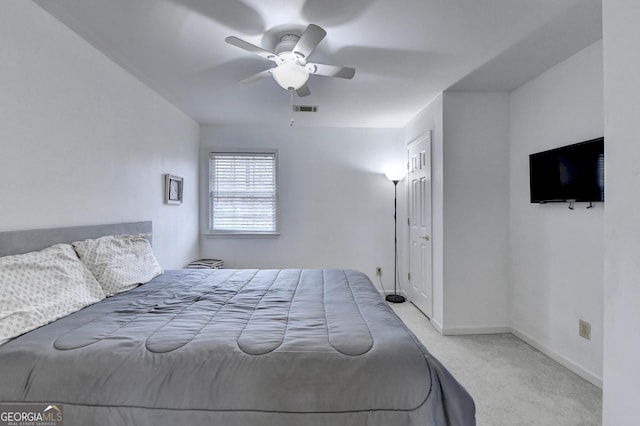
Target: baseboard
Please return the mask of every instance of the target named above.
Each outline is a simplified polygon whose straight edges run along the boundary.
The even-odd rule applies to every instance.
[[[433,317],[430,321],[434,328],[442,335],[443,335],[443,327],[441,323],[434,318]]]
[[[444,327],[437,319],[433,318],[430,321],[433,327],[443,336],[456,335],[498,334],[507,333],[511,333],[511,328],[507,326],[483,326],[461,327]]]
[[[511,333],[511,328],[507,326],[474,326],[470,327],[446,327],[442,328],[441,335],[467,335],[490,334],[496,334]]]
[[[528,344],[584,379],[601,389],[603,388],[603,384],[602,377],[599,377],[593,373],[542,344],[530,336],[516,329],[511,328],[511,333]]]

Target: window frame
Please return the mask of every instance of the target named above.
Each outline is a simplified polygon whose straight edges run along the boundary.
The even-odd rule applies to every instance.
[[[209,147],[202,150],[203,164],[203,183],[204,207],[206,211],[205,219],[202,223],[204,231],[204,236],[208,238],[274,238],[280,236],[280,214],[279,153],[277,149],[227,148],[221,148]],[[257,154],[270,154],[274,156],[275,178],[275,221],[276,227],[275,231],[214,231],[211,227],[213,217],[212,192],[210,175],[211,171],[211,154],[236,154],[240,155]]]

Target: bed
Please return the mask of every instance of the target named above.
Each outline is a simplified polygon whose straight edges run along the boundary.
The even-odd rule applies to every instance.
[[[56,404],[64,408],[64,425],[173,425],[177,424],[242,425],[475,425],[475,408],[471,396],[423,346],[382,299],[366,275],[358,271],[333,269],[315,270],[290,269],[278,270],[187,270],[169,270],[140,286],[114,295],[15,338],[0,347],[0,404],[26,403]],[[0,254],[5,256],[43,248],[49,245],[108,235],[151,233],[151,222],[6,233],[0,233]]]

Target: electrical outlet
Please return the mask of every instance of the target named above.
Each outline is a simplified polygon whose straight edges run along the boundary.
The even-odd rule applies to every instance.
[[[376,267],[376,276],[380,276],[382,275],[382,271],[381,267]]]
[[[588,340],[590,340],[591,330],[591,324],[583,320],[579,320],[579,335],[584,338]]]

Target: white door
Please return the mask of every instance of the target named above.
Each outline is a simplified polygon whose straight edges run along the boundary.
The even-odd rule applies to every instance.
[[[408,173],[407,177],[408,193],[409,233],[409,297],[411,302],[431,319],[432,313],[432,255],[431,232],[431,136],[429,131],[415,140],[408,145]]]

